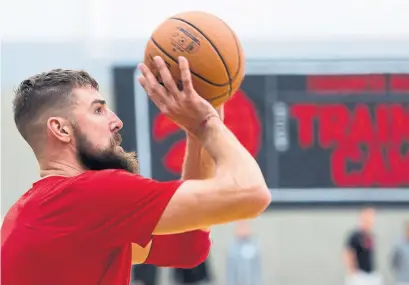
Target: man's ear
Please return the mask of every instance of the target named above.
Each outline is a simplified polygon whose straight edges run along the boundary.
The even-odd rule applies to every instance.
[[[73,133],[72,127],[69,121],[68,120],[61,117],[50,117],[47,121],[47,128],[50,133],[57,139],[62,142],[67,143],[71,142],[72,136],[72,131]]]

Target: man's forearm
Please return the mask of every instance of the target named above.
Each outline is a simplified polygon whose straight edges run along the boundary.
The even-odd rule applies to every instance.
[[[202,147],[200,142],[192,136],[187,135],[187,143],[186,152],[182,169],[182,180],[197,179],[206,179],[210,178],[214,176],[214,171],[215,167],[213,159],[209,155],[206,150]]]
[[[203,147],[200,141],[187,133],[187,144],[183,167],[182,170],[182,180],[195,179],[207,179],[213,177],[215,174],[215,165],[214,161],[209,154]],[[216,109],[219,115],[220,120],[224,123],[224,106],[222,105],[217,108]]]
[[[200,142],[192,136],[187,135],[187,143],[185,156],[182,171],[182,180],[199,179],[206,179],[210,178],[214,176],[215,165],[213,159],[209,155],[206,150],[202,147]],[[201,229],[207,232],[210,230],[208,229]]]
[[[354,251],[350,249],[346,249],[344,252],[344,259],[347,270],[351,275],[353,273],[357,271],[355,260],[355,253]]]
[[[202,146],[201,142],[197,139],[191,135],[187,134],[187,143],[185,156],[183,165],[182,170],[182,180],[201,179],[209,179],[215,175],[215,163],[213,159],[206,150]],[[220,106],[217,110],[219,117],[222,122],[224,121],[224,106]],[[206,232],[210,231],[209,227],[207,229],[201,229]]]

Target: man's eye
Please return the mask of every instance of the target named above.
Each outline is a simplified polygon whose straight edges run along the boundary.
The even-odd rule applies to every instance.
[[[95,111],[96,114],[98,114],[102,113],[102,108],[100,107],[98,107]]]

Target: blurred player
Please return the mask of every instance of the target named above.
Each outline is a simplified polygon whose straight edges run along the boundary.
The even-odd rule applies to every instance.
[[[392,264],[393,272],[395,276],[395,285],[409,285],[409,220],[407,220],[404,225],[404,230],[403,235],[399,242],[395,245],[392,254]]]
[[[250,228],[250,224],[248,220],[237,222],[236,227],[235,237],[230,247],[227,258],[227,285],[262,285],[261,266],[261,254],[259,245],[252,233]]]
[[[374,254],[375,252],[375,239],[373,233],[373,227],[375,219],[375,210],[372,208],[365,208],[361,211],[360,216],[359,227],[349,235],[344,252],[344,259],[348,275],[346,281],[346,285],[381,285],[382,280],[381,277],[376,270]]]
[[[159,266],[194,267],[205,260],[210,250],[209,226],[255,217],[265,209],[270,201],[270,195],[259,167],[253,158],[224,125],[222,109],[218,112],[195,92],[192,85],[188,62],[185,58],[180,58],[180,67],[183,77],[184,92],[180,92],[161,58],[155,60],[165,86],[160,85],[145,64],[139,66],[143,75],[138,79],[146,92],[159,109],[187,132],[188,143],[182,179],[177,181],[159,182],[138,175],[138,164],[134,153],[126,153],[120,145],[121,137],[118,132],[122,127],[122,122],[108,107],[98,91],[98,83],[86,72],[60,69],[36,75],[23,81],[17,90],[14,102],[14,116],[18,130],[34,151],[40,167],[41,178],[14,204],[5,217],[1,232],[1,285],[129,285],[131,263],[145,263]]]

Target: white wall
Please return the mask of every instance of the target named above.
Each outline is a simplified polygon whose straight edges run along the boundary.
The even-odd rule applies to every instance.
[[[5,27],[5,34],[6,38],[25,39],[53,38],[55,40],[81,38],[147,38],[153,29],[165,18],[181,11],[192,10],[203,10],[216,14],[228,22],[237,32],[241,38],[300,39],[343,37],[349,38],[364,37],[409,37],[409,1],[403,0],[255,0],[248,1],[226,0],[211,0],[203,1],[177,0],[169,1],[165,0],[147,1],[121,0],[61,0],[57,1],[47,0],[28,1],[24,0],[4,0],[1,15],[1,26]]]

